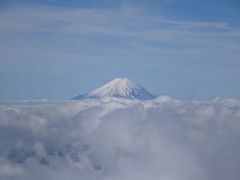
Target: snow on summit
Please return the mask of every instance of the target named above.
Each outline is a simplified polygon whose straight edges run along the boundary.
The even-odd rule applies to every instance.
[[[132,81],[127,78],[116,78],[114,79],[108,83],[84,95],[80,95],[73,98],[73,100],[76,100],[90,98],[113,97],[118,97],[130,99],[136,99],[145,100],[154,99],[156,96],[148,91],[140,85]]]

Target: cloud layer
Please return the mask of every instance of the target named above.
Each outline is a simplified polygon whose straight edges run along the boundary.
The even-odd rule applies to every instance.
[[[238,169],[240,165],[240,159],[238,154],[240,149],[240,102],[233,99],[219,99],[209,102],[197,102],[181,101],[165,97],[160,97],[153,101],[140,101],[117,99],[51,102],[33,102],[1,103],[0,110],[0,178],[5,180],[18,179],[22,180],[37,179],[63,180],[67,179],[108,180],[128,179],[153,180],[159,179],[164,180],[200,180],[204,179],[209,180],[215,179],[222,180],[235,180],[239,179],[240,174]]]

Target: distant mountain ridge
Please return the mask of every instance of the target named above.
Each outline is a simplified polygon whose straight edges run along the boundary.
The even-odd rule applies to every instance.
[[[96,89],[91,91],[88,93],[84,95],[79,95],[75,97],[72,98],[72,100],[77,100],[90,98],[94,98],[113,97],[118,97],[122,98],[131,99],[148,100],[156,98],[156,95],[151,93],[144,88],[140,85],[132,81],[127,78],[116,78],[114,79],[108,83]]]

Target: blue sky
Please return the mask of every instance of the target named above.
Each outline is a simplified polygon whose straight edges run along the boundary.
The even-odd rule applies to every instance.
[[[45,98],[50,99],[66,99],[85,92],[105,83],[116,77],[127,77],[141,84],[156,93],[183,99],[213,99],[217,97],[225,97],[240,98],[240,2],[236,0],[214,0],[210,1],[204,0],[200,1],[186,0],[179,1],[175,0],[124,0],[120,1],[108,0],[99,1],[53,0],[32,1],[28,0],[18,1],[0,1],[0,55],[0,100],[33,99]]]

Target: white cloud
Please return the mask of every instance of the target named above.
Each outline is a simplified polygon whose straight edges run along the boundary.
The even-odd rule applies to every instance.
[[[177,100],[167,97],[160,97],[153,101],[141,101],[114,99],[95,100],[51,102],[0,104],[0,111],[0,177],[7,180],[12,179],[68,179],[72,180],[80,177],[84,179],[105,179],[109,180],[128,179],[152,179],[191,180],[214,179],[223,180],[228,179],[237,180],[240,175],[238,169],[240,162],[238,154],[240,147],[239,139],[240,135],[240,102],[233,99],[219,99],[210,102],[184,101]]]

